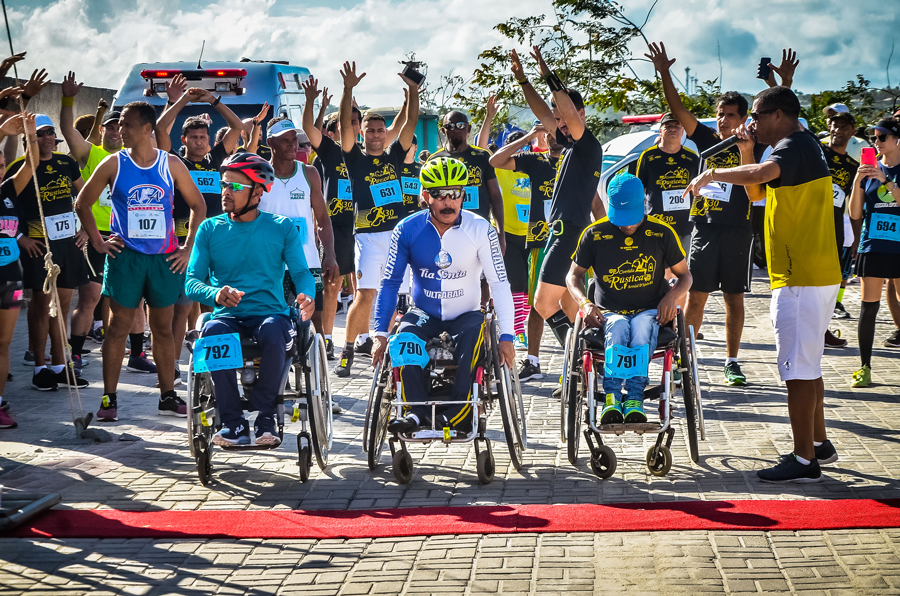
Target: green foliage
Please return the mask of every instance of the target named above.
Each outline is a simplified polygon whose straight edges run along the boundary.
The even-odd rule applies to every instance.
[[[801,117],[806,118],[810,130],[816,133],[828,130],[828,124],[822,110],[829,105],[836,103],[842,103],[848,106],[856,121],[856,126],[864,126],[873,122],[886,111],[875,106],[875,89],[870,88],[870,82],[863,75],[859,74],[856,81],[848,81],[844,88],[833,91],[825,91],[811,96],[811,105],[807,108],[801,108]]]

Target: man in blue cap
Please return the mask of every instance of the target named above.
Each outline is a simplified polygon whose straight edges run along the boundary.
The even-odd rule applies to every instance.
[[[579,304],[587,326],[604,328],[607,366],[603,384],[606,401],[601,413],[601,424],[647,422],[642,405],[644,388],[648,385],[647,364],[655,349],[659,326],[669,324],[676,316],[676,304],[684,298],[692,283],[683,248],[675,231],[658,217],[645,215],[644,189],[640,180],[631,174],[620,173],[612,181],[608,190],[608,216],[595,222],[582,232],[566,281],[569,292]],[[585,296],[584,273],[593,267],[597,289],[593,297]],[[670,288],[664,274],[666,267],[676,276],[677,282]],[[621,394],[623,381],[628,395],[623,403]],[[609,311],[604,318],[601,309]]]

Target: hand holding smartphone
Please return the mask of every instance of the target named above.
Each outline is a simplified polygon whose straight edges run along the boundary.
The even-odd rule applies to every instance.
[[[768,80],[771,70],[769,66],[771,62],[771,58],[767,57],[761,57],[759,65],[757,78],[763,80]]]
[[[876,150],[871,147],[866,147],[862,149],[860,161],[861,165],[866,165],[874,167],[877,167],[877,161]]]

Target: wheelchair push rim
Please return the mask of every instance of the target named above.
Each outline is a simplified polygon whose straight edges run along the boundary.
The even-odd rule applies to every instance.
[[[324,343],[321,335],[316,334],[307,353],[307,363],[304,371],[306,378],[307,400],[313,449],[319,469],[323,470],[327,467],[329,451],[332,443],[332,423],[331,398],[327,380]]]

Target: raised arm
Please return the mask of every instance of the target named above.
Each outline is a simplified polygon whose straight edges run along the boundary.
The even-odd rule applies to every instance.
[[[766,82],[769,87],[779,86],[774,76],[776,73],[782,78],[780,86],[791,88],[793,83],[793,77],[799,62],[796,58],[797,54],[790,48],[782,50],[782,60],[780,66],[776,67],[773,63],[769,63],[769,76]]]
[[[186,78],[180,73],[175,75],[171,81],[165,83],[167,99],[165,110],[167,110],[171,107],[184,95],[188,88]],[[174,117],[168,123],[164,131],[166,137],[170,138],[171,133],[174,123]],[[153,136],[158,137],[160,133],[157,133]],[[161,149],[163,147],[156,147]],[[171,148],[171,144],[168,150],[167,151]]]
[[[27,113],[20,116],[16,116],[4,122],[2,128],[4,133],[16,140],[19,128],[24,122],[24,132],[29,150],[24,159],[22,167],[14,174],[13,181],[16,195],[20,195],[27,185],[32,183],[33,164],[40,164],[40,155],[37,143],[35,114]],[[19,122],[10,122],[17,119]]]
[[[494,119],[498,111],[497,104],[497,95],[490,95],[486,105],[485,116],[478,134],[476,138],[476,146],[483,148],[487,148],[489,144],[490,134]]]
[[[521,85],[524,96],[529,107],[550,135],[555,137],[557,126],[555,118],[550,107],[533,86],[525,75],[520,59],[516,51],[512,50],[510,54],[512,73],[517,82]]]
[[[649,54],[644,55],[651,60],[659,74],[662,82],[664,94],[669,109],[681,123],[687,135],[692,136],[698,124],[698,120],[683,104],[671,76],[670,69],[676,60],[668,58],[664,44],[661,42],[657,44],[652,42],[649,46]]]
[[[516,163],[514,155],[527,145],[529,145],[536,136],[545,132],[542,125],[536,124],[525,136],[511,143],[506,144],[490,157],[489,161],[490,165],[496,169],[511,170],[516,170]]]
[[[410,79],[399,73],[398,74],[407,85],[407,94],[406,115],[405,120],[400,130],[398,139],[401,146],[405,151],[409,149],[412,143],[418,121],[419,111],[419,86]]]
[[[352,127],[352,112],[353,90],[366,75],[366,72],[357,76],[356,71],[356,66],[355,62],[345,62],[340,73],[343,79],[343,88],[339,110],[341,142],[343,152],[349,152],[356,141]]]
[[[401,130],[407,119],[408,98],[409,94],[407,89],[404,89],[404,100],[400,110],[392,122],[390,127],[387,127],[384,145],[386,147],[393,143],[399,135],[399,131]]]
[[[322,129],[313,118],[314,103],[319,94],[317,86],[318,82],[317,79],[310,77],[302,82],[302,86],[305,96],[305,104],[303,109],[301,125],[303,130],[309,139],[314,150],[318,150],[321,145],[322,139]]]
[[[85,166],[89,157],[91,149],[91,143],[87,140],[74,128],[73,107],[75,97],[82,88],[83,83],[77,83],[75,79],[75,73],[71,70],[61,84],[62,97],[60,111],[60,130],[72,154],[81,169]]]
[[[330,104],[332,97],[331,95],[328,95],[328,87],[323,87],[322,95],[322,99],[319,110],[318,115],[315,122],[315,126],[321,131],[324,124],[325,114],[327,108]]]
[[[531,55],[537,62],[541,76],[547,81],[550,87],[556,107],[567,126],[569,135],[576,141],[580,140],[586,130],[585,125],[579,113],[557,75],[551,71],[543,59],[539,46],[534,45]]]
[[[101,145],[102,139],[100,130],[102,121],[109,108],[107,103],[102,97],[98,102],[98,106],[95,115],[94,121],[86,140],[93,145]]]
[[[252,129],[251,127],[250,137],[246,148],[249,153],[257,153],[259,146],[259,141],[261,134],[261,124],[267,115],[270,108],[268,102],[264,102],[262,109],[257,116],[251,119]],[[242,123],[242,133],[243,131],[243,121]]]

